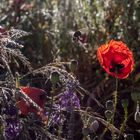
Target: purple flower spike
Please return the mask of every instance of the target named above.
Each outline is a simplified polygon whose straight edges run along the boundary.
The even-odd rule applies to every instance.
[[[53,113],[52,111],[50,118],[51,118],[50,121],[51,119],[50,124],[54,125],[57,124],[63,124],[63,122],[65,119],[64,120],[64,116],[65,115],[61,114],[61,109],[59,104],[54,104],[53,107]],[[48,116],[49,112],[46,112],[46,116]]]
[[[61,108],[65,110],[70,111],[70,110],[75,108],[76,109],[80,109],[80,103],[79,99],[76,94],[77,93],[73,92],[65,91],[61,96],[59,99]]]
[[[20,133],[22,129],[22,125],[21,124],[18,120],[11,118],[7,119],[5,121],[5,126],[4,133],[6,140],[9,139],[10,140],[14,140]]]
[[[7,115],[12,116],[17,115],[18,110],[17,109],[14,105],[10,104],[7,104],[3,110],[3,113]]]

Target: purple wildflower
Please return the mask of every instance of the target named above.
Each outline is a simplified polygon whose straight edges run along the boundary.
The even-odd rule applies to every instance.
[[[70,111],[74,109],[80,109],[80,101],[78,97],[75,92],[74,92],[78,84],[79,83],[74,82],[76,81],[69,80],[64,81],[66,82],[66,88],[64,92],[65,93],[61,93],[59,99],[59,103],[61,107],[62,110]]]
[[[7,104],[3,109],[3,113],[7,115],[12,116],[17,115],[18,110],[17,109],[14,105],[10,104]]]
[[[76,84],[75,83],[70,81],[66,81],[66,88],[65,92],[64,92],[60,94],[59,95],[58,101],[57,104],[53,104],[53,106],[50,117],[48,118],[50,118],[49,122],[50,126],[52,123],[53,125],[58,124],[63,124],[63,123],[66,119],[65,115],[63,114],[64,112],[62,111],[67,111],[69,112],[73,110],[74,109],[80,109],[80,101],[75,92],[74,91],[76,87]],[[49,116],[49,112],[46,112],[46,115]]]
[[[66,90],[60,97],[59,99],[61,108],[64,110],[70,111],[72,109],[76,109],[74,108],[79,109],[80,109],[80,103],[79,99],[76,94],[75,92],[71,92],[70,90]]]
[[[21,124],[17,119],[13,118],[9,118],[5,120],[4,125],[4,129],[5,127],[4,132],[5,138],[11,140],[15,139],[20,133],[22,129],[22,125]]]
[[[50,124],[54,125],[57,124],[62,124],[65,119],[64,120],[64,116],[61,112],[61,108],[59,104],[55,104],[54,103],[53,108],[50,118]],[[46,112],[47,117],[49,114],[49,112]]]

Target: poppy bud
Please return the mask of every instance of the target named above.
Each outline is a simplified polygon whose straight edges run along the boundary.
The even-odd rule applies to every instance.
[[[135,112],[134,119],[137,123],[140,123],[140,112]]]
[[[113,100],[112,102],[112,100],[108,100],[106,103],[106,109],[112,111],[110,110],[114,110]]]
[[[129,103],[128,99],[125,99],[121,101],[123,108],[127,108]]]
[[[129,134],[125,135],[125,140],[134,140],[134,135],[132,134]]]
[[[60,75],[59,72],[55,71],[53,72],[52,72],[50,76],[50,81],[51,79],[52,84],[54,84],[54,85],[58,83],[60,79]]]
[[[78,62],[75,60],[71,60],[70,67],[71,71],[74,72],[77,70]]]
[[[98,130],[99,126],[99,122],[96,120],[95,120],[91,123],[90,127],[90,131],[96,132]]]
[[[113,114],[113,112],[109,110],[106,110],[105,113],[105,118],[106,116],[107,120],[110,120],[112,118]]]
[[[132,100],[136,102],[136,101],[140,100],[140,93],[136,92],[133,92],[132,94],[131,92],[131,96]]]

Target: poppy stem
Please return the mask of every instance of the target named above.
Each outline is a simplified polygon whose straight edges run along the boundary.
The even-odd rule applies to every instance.
[[[116,113],[117,103],[118,89],[118,78],[116,76],[116,87],[114,95],[114,110],[112,118],[112,123],[114,126],[115,113]],[[112,140],[115,140],[115,135],[113,130],[112,133]]]
[[[126,105],[123,107],[124,111],[124,120],[122,124],[121,123],[120,132],[121,132],[120,135],[123,135],[125,127],[126,127],[126,123],[128,118],[128,109]],[[119,137],[120,137],[120,136],[119,135]]]
[[[116,88],[114,96],[114,116],[116,112],[117,102],[118,90],[118,78],[116,78]]]

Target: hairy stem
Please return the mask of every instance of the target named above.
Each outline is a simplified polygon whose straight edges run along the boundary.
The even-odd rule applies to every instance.
[[[122,124],[121,123],[120,131],[121,133],[119,134],[123,134],[126,124],[128,116],[128,109],[125,105],[124,108],[124,114],[125,112],[124,116],[124,120]]]
[[[116,78],[116,89],[114,95],[114,110],[112,118],[112,123],[114,126],[115,113],[116,113],[117,103],[118,89],[118,78]],[[112,140],[115,140],[115,135],[113,130],[112,133]]]

